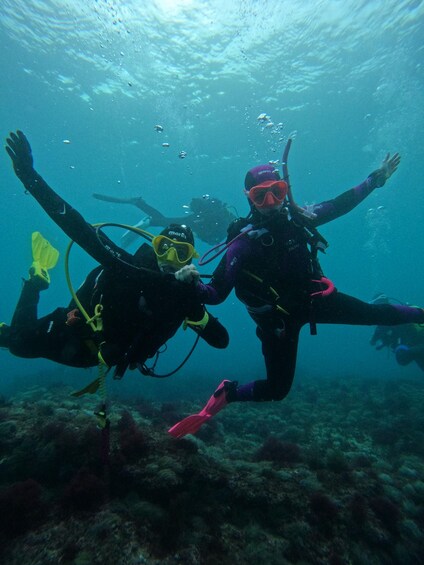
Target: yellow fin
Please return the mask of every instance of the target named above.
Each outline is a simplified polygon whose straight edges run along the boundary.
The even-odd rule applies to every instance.
[[[101,378],[97,377],[97,378],[82,389],[78,391],[71,393],[71,396],[78,397],[88,393],[89,394],[94,394],[98,391],[101,384]]]
[[[41,234],[40,232],[32,232],[32,250],[33,260],[39,264],[41,268],[47,270],[53,268],[57,263],[59,256],[59,251],[52,246]]]

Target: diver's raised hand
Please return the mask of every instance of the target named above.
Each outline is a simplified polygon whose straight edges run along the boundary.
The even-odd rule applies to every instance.
[[[399,153],[395,153],[392,158],[388,152],[379,169],[373,172],[371,176],[373,176],[375,185],[376,187],[380,187],[384,185],[386,181],[390,178],[397,169],[400,163],[401,158]]]
[[[196,283],[200,280],[200,275],[195,266],[191,264],[190,265],[186,265],[179,270],[174,273],[175,278],[179,281],[186,283],[192,283],[192,282]]]
[[[401,158],[399,153],[395,153],[391,158],[388,152],[381,165],[380,169],[385,176],[387,181],[397,169],[400,163]]]
[[[26,137],[22,131],[17,130],[16,134],[12,131],[6,141],[7,145],[5,148],[12,161],[13,166],[16,176],[22,181],[33,175],[34,170],[33,165],[33,160],[31,147]]]

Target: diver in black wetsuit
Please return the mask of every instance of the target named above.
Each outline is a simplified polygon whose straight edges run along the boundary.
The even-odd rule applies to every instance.
[[[398,365],[405,366],[415,362],[422,371],[424,371],[424,323],[411,323],[398,326],[377,326],[370,341],[370,345],[374,346],[376,350],[380,350],[386,347],[393,352]],[[384,295],[380,295],[371,302],[378,304],[386,304],[393,303],[393,300]]]
[[[32,358],[43,357],[71,366],[88,367],[97,365],[100,356],[107,366],[116,366],[115,376],[121,377],[127,368],[143,365],[173,335],[184,321],[212,346],[222,348],[228,345],[228,335],[224,327],[212,316],[208,314],[196,294],[194,288],[177,281],[172,273],[189,263],[195,254],[192,230],[186,226],[171,225],[152,240],[153,247],[144,243],[133,256],[119,247],[102,232],[86,222],[82,216],[49,187],[40,175],[34,170],[31,148],[24,134],[20,131],[9,135],[6,149],[12,161],[15,172],[27,190],[61,229],[100,264],[88,276],[76,294],[81,304],[90,316],[94,316],[100,304],[103,329],[94,333],[82,318],[73,302],[66,308],[60,308],[40,319],[36,316],[40,290],[48,287],[49,279],[46,271],[30,269],[30,279],[25,282],[11,325],[0,327],[0,346],[7,347],[17,356]]]
[[[199,198],[193,198],[189,204],[190,213],[186,215],[178,217],[166,217],[158,210],[147,203],[142,197],[124,198],[105,195],[96,193],[92,195],[98,199],[104,201],[123,204],[130,204],[135,206],[146,214],[147,218],[141,221],[137,226],[153,226],[164,227],[172,223],[188,225],[200,239],[211,245],[218,243],[225,239],[227,226],[235,219],[235,216],[226,204],[217,198],[213,197],[206,194]],[[122,243],[125,247],[131,243],[133,238],[131,232],[127,232],[122,239]]]
[[[317,256],[318,250],[324,250],[327,243],[315,228],[350,212],[376,188],[383,186],[399,165],[400,155],[391,156],[387,155],[380,168],[369,175],[363,183],[333,199],[305,209],[296,205],[292,198],[287,169],[282,180],[272,165],[260,165],[248,171],[245,180],[245,190],[252,210],[246,219],[236,220],[229,230],[227,250],[208,285],[202,284],[194,266],[186,266],[175,275],[179,280],[198,283],[199,296],[205,304],[217,304],[223,301],[234,287],[237,296],[246,306],[257,327],[256,333],[261,341],[266,368],[266,379],[253,381],[242,385],[226,380],[221,383],[202,411],[183,420],[168,431],[175,437],[182,437],[188,433],[195,433],[200,426],[224,407],[229,402],[283,400],[290,391],[295,373],[299,334],[302,326],[309,323],[312,333],[316,333],[316,323],[363,325],[393,325],[424,322],[424,310],[420,308],[387,304],[370,304],[339,292],[330,280],[324,277]]]

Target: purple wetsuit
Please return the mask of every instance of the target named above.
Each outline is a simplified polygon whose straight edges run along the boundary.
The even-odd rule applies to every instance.
[[[374,172],[360,185],[343,193],[334,199],[312,206],[310,210],[316,216],[305,225],[297,215],[277,213],[271,217],[260,215],[255,209],[244,225],[251,223],[252,229],[234,241],[230,246],[215,271],[210,284],[199,283],[198,289],[202,302],[209,304],[220,304],[234,288],[237,296],[246,306],[249,313],[257,325],[257,334],[261,341],[266,367],[267,380],[257,380],[238,387],[234,395],[229,397],[228,401],[266,401],[283,399],[290,391],[295,371],[299,332],[304,324],[327,323],[359,325],[393,325],[424,322],[424,311],[419,308],[386,304],[370,304],[334,290],[327,297],[321,294],[311,295],[325,288],[321,283],[312,282],[320,279],[323,274],[314,251],[315,228],[348,213],[367,197],[382,182]],[[235,224],[233,232],[229,231],[231,239],[241,232],[242,220]]]

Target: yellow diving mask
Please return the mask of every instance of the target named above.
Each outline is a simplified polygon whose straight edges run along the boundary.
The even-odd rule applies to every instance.
[[[194,248],[192,244],[171,239],[164,235],[158,235],[153,238],[152,243],[154,251],[158,259],[161,263],[164,262],[170,263],[178,268],[185,265],[194,257],[199,257],[199,255]]]

